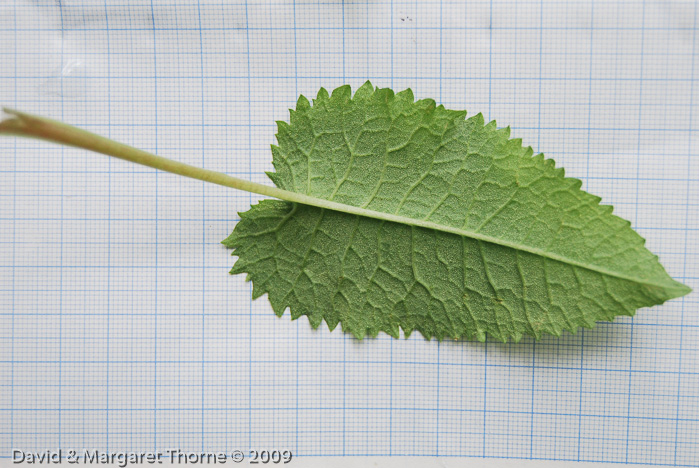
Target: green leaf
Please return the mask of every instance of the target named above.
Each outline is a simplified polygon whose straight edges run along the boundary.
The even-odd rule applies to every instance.
[[[606,320],[689,293],[691,289],[671,279],[628,222],[611,214],[613,208],[599,204],[600,199],[580,190],[581,181],[564,177],[564,171],[509,137],[509,129],[497,129],[494,122],[485,124],[480,114],[465,121],[466,112],[449,111],[429,100],[415,102],[410,90],[397,94],[365,83],[352,98],[349,86],[337,88],[330,97],[322,88],[313,106],[302,96],[291,116],[291,125],[279,122],[278,147],[272,147],[276,172],[269,175],[278,187],[271,187],[164,158],[58,121],[5,108],[8,118],[0,122],[0,135],[34,138],[86,149],[171,173],[284,200],[266,200],[245,213],[225,243],[239,258],[231,273],[248,272],[255,298],[267,293],[278,316],[290,307],[293,319],[305,314],[316,328],[324,319],[332,330],[341,322],[344,330],[360,338],[383,331],[395,337],[418,330],[426,337],[520,339],[525,333],[534,336],[593,326],[596,320]]]
[[[254,299],[266,293],[277,316],[289,308],[293,319],[306,315],[314,328],[325,320],[332,331],[341,322],[343,330],[359,338],[385,332],[394,337],[418,330],[424,337],[517,340],[524,335],[539,336],[593,327],[597,320],[610,320],[691,292],[689,288],[671,279],[628,222],[612,214],[612,207],[599,204],[600,198],[580,190],[581,181],[564,177],[564,170],[509,136],[509,128],[497,130],[495,122],[485,123],[481,114],[465,119],[466,112],[448,110],[431,100],[415,101],[410,90],[395,94],[389,89],[377,89],[367,82],[352,97],[349,85],[334,90],[331,96],[322,88],[312,105],[302,95],[289,123],[278,122],[277,146],[272,147],[275,171],[268,175],[280,189],[361,209],[353,214],[335,204],[330,208],[266,199],[243,214],[233,233],[223,243],[239,258],[230,273],[246,273],[253,284]]]

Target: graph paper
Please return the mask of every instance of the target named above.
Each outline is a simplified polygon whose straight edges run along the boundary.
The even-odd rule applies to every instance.
[[[313,331],[306,318],[275,317],[266,297],[251,301],[251,283],[228,273],[235,260],[221,243],[257,196],[186,179],[79,150],[6,137],[0,140],[0,457],[11,459],[13,450],[206,451],[290,450],[297,461],[323,456],[417,456],[584,461],[699,466],[699,303],[696,293],[581,332],[516,344],[427,341],[418,334],[397,340],[384,335],[361,341],[324,325]],[[630,222],[675,279],[699,289],[699,116],[697,3],[548,1],[181,1],[52,1],[6,0],[0,3],[0,104],[57,119],[173,159],[269,185],[276,120],[287,120],[299,94],[313,98],[319,89],[366,82],[398,91],[410,87],[418,98],[432,98],[449,108],[480,112],[556,162]]]

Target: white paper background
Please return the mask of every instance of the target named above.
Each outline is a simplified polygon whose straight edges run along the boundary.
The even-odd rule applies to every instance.
[[[300,459],[326,455],[397,455],[572,460],[699,466],[699,307],[695,294],[576,335],[514,344],[424,341],[418,334],[405,341],[384,336],[359,342],[337,330],[311,330],[306,319],[276,318],[265,298],[252,302],[249,283],[227,273],[234,261],[221,243],[256,196],[172,176],[97,155],[26,140],[2,139],[0,143],[0,456],[9,457],[12,450],[81,449],[128,451],[179,449],[186,451],[290,450]],[[267,184],[276,120],[286,120],[297,96],[348,83],[355,89],[366,80],[398,90],[411,87],[418,98],[431,97],[451,108],[465,108],[512,127],[514,135],[550,157],[632,223],[674,278],[699,288],[699,163],[697,159],[697,3],[437,1],[308,2],[52,1],[7,0],[0,3],[0,104],[66,121],[165,156]]]

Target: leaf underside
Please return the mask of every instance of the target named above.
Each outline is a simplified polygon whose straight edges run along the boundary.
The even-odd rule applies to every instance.
[[[465,119],[467,112],[448,110],[431,100],[415,101],[410,89],[394,95],[390,89],[377,89],[367,82],[352,97],[349,85],[334,90],[331,96],[322,88],[312,105],[301,95],[289,123],[278,122],[277,146],[272,147],[275,172],[268,175],[279,188],[331,201],[459,229],[464,235],[276,200],[264,200],[246,212],[224,243],[239,258],[230,273],[246,273],[252,282],[254,299],[266,293],[277,316],[289,308],[293,319],[306,315],[315,329],[324,319],[332,331],[340,322],[343,330],[361,338],[383,332],[399,338],[401,328],[408,337],[415,329],[427,338],[520,340],[523,335],[561,334],[621,315],[633,315],[638,308],[655,305],[691,292],[689,288],[671,279],[628,222],[612,214],[612,207],[599,204],[600,198],[580,190],[581,181],[564,177],[564,170],[509,136],[509,128],[497,129],[495,122],[485,123],[481,114]],[[493,238],[491,243],[470,236]]]

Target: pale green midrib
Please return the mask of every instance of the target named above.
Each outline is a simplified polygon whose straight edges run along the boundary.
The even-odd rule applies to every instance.
[[[605,275],[641,284],[662,288],[670,293],[683,295],[690,291],[688,287],[671,279],[672,283],[659,283],[643,280],[598,266],[585,263],[533,247],[475,232],[422,220],[376,211],[335,202],[273,187],[230,176],[226,174],[197,167],[155,155],[61,122],[5,108],[4,111],[15,117],[0,122],[0,134],[34,138],[89,150],[135,163],[187,177],[287,201],[371,218],[446,232],[521,251],[599,273]]]

